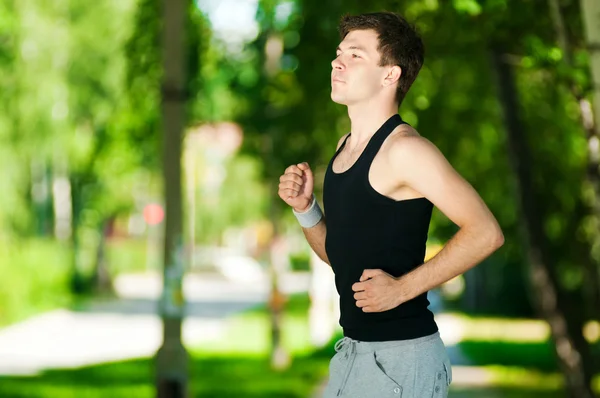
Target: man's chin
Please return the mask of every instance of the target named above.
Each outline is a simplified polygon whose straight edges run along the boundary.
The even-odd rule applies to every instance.
[[[347,105],[346,99],[345,98],[338,95],[335,95],[332,91],[330,98],[331,96],[332,101],[338,104],[345,105]]]

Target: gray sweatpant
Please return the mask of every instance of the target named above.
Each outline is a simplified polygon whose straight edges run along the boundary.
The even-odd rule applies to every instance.
[[[329,368],[329,380],[322,398],[350,397],[355,398],[446,398],[452,377],[451,365],[444,345],[438,331],[434,334],[416,339],[379,342],[364,342],[345,337],[336,343],[336,353],[331,360]]]

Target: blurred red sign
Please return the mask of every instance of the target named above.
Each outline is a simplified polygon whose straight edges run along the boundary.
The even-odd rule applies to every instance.
[[[155,204],[149,204],[144,207],[143,213],[144,219],[148,225],[156,225],[162,222],[164,218],[164,211],[161,205]]]

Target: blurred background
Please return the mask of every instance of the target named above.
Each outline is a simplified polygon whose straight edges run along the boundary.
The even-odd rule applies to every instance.
[[[345,108],[330,101],[330,63],[340,40],[336,28],[341,15],[384,10],[399,12],[417,25],[426,46],[426,63],[401,108],[400,115],[435,144],[484,199],[503,227],[506,245],[480,265],[429,293],[431,305],[454,366],[450,397],[591,397],[600,392],[600,7],[598,0],[403,0],[197,0],[154,0],[38,1],[0,0],[0,397],[318,397],[326,380],[334,343],[341,335],[332,270],[312,254],[291,212],[277,196],[278,178],[288,165],[308,160],[316,174],[316,195],[321,199],[323,173],[338,140],[350,128]],[[427,257],[435,255],[458,229],[436,209],[430,230]]]

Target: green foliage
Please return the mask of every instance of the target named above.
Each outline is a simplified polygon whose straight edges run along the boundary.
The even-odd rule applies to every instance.
[[[585,141],[576,103],[565,85],[575,80],[586,91],[585,63],[579,56],[574,68],[565,71],[561,64],[554,29],[546,2],[517,3],[509,1],[397,2],[383,0],[367,3],[328,3],[307,0],[294,4],[297,11],[284,28],[274,29],[270,22],[267,1],[263,6],[260,35],[247,49],[258,71],[265,64],[264,46],[269,35],[299,32],[299,44],[283,51],[298,58],[298,65],[290,79],[294,84],[286,88],[287,103],[278,103],[278,78],[288,73],[283,70],[272,76],[263,73],[243,95],[252,99],[252,107],[243,123],[252,135],[246,148],[257,153],[268,153],[265,135],[277,150],[274,159],[266,159],[272,170],[267,177],[272,181],[287,165],[308,160],[317,171],[318,179],[332,155],[338,138],[348,130],[348,122],[343,107],[332,103],[329,97],[329,72],[334,49],[339,40],[335,29],[337,20],[343,14],[389,9],[399,12],[415,23],[422,34],[426,49],[425,65],[402,105],[399,114],[441,149],[451,163],[477,190],[501,223],[506,239],[505,245],[494,257],[491,265],[477,278],[480,302],[503,303],[508,292],[517,299],[509,311],[522,315],[531,310],[525,284],[514,284],[512,280],[526,278],[523,239],[521,234],[517,196],[497,94],[495,77],[490,61],[490,49],[499,47],[515,64],[522,105],[521,113],[533,154],[530,166],[535,174],[536,192],[552,253],[561,265],[558,271],[566,289],[577,291],[582,289],[582,265],[589,250],[583,228],[587,210],[582,203],[582,180],[586,165]],[[565,19],[572,22],[567,33],[576,55],[580,53],[583,44],[576,4],[569,2],[562,4]],[[442,213],[435,211],[429,238],[443,243],[458,230]]]
[[[265,198],[266,200],[265,190],[260,179],[261,165],[258,160],[250,156],[240,155],[225,159],[222,164],[210,164],[211,155],[206,150],[198,160],[204,164],[200,167],[204,174],[200,177],[205,181],[200,184],[196,209],[196,230],[197,242],[204,243],[218,243],[224,231],[229,227],[241,227],[261,219],[266,207]],[[223,182],[214,188],[210,182],[220,170],[224,175]]]
[[[209,22],[192,0],[188,7],[187,60],[188,126],[234,119],[244,127],[244,156],[226,162],[227,176],[216,193],[198,187],[197,237],[214,243],[226,227],[244,225],[283,205],[274,194],[277,178],[287,165],[307,160],[316,172],[318,196],[323,171],[334,151],[338,138],[350,128],[345,108],[330,101],[330,63],[339,40],[336,27],[341,14],[390,9],[401,13],[418,26],[426,46],[426,62],[400,110],[401,115],[440,148],[456,169],[475,187],[501,223],[506,237],[505,245],[484,268],[475,269],[480,303],[504,303],[508,292],[515,305],[481,304],[496,312],[506,309],[521,316],[531,311],[525,286],[525,259],[514,176],[509,164],[506,140],[489,53],[491,49],[500,49],[514,65],[526,137],[533,151],[530,166],[550,252],[557,261],[556,272],[565,290],[584,303],[582,264],[589,260],[589,242],[599,232],[590,221],[585,199],[586,143],[580,120],[580,110],[572,94],[589,95],[588,51],[583,40],[579,4],[573,0],[560,2],[572,55],[572,64],[563,62],[567,56],[559,47],[547,2],[454,0],[345,2],[260,0],[256,18],[261,31],[240,53],[233,53],[212,35]],[[104,223],[113,217],[129,214],[160,195],[161,139],[160,87],[161,83],[160,1],[144,0],[135,3],[100,1],[91,6],[83,2],[24,2],[0,0],[0,105],[7,110],[0,115],[0,191],[0,235],[52,234],[52,177],[69,177],[73,200],[74,253],[65,264],[76,261],[71,268],[90,274]],[[444,242],[456,232],[456,226],[436,210],[430,232],[431,240]],[[273,60],[265,51],[268,43],[281,42],[282,57]],[[276,220],[291,216],[274,212],[270,213]]]
[[[19,240],[0,240],[0,249],[3,255],[0,261],[0,275],[2,275],[2,287],[0,291],[0,325],[6,325],[23,319],[40,312],[70,305],[72,299],[68,289],[69,283],[70,269],[66,265],[70,263],[70,252],[68,247],[51,240],[43,239]]]
[[[308,253],[303,252],[298,254],[290,255],[290,260],[291,270],[296,271],[310,271],[310,257]]]
[[[127,60],[125,84],[126,92],[125,111],[122,116],[120,128],[131,145],[136,148],[139,164],[157,171],[161,165],[162,157],[161,144],[162,140],[161,111],[160,107],[162,70],[161,4],[160,0],[141,0],[138,4],[131,34],[125,45],[125,55]],[[210,95],[204,93],[205,88],[212,87],[213,91],[221,89],[227,82],[217,78],[212,84],[212,75],[209,80],[205,74],[216,70],[213,63],[218,54],[209,46],[211,35],[206,19],[193,1],[188,1],[188,7],[186,40],[187,67],[186,74],[186,94],[188,98],[188,123],[194,124],[213,116],[198,105],[202,101],[205,105],[213,99]]]
[[[275,23],[275,8],[273,2],[259,2],[258,21],[262,30],[257,38],[246,47],[244,56],[258,73],[251,82],[241,81],[236,88],[238,94],[246,98],[249,106],[239,118],[248,136],[244,150],[266,160],[265,177],[273,181],[288,165],[305,160],[312,164],[325,158],[319,155],[326,149],[318,143],[328,142],[334,131],[322,136],[318,130],[328,120],[324,117],[319,124],[313,122],[318,116],[312,112],[315,98],[320,100],[319,95],[328,86],[329,72],[324,68],[320,74],[311,74],[310,78],[303,82],[303,77],[312,72],[303,69],[302,59],[297,52],[303,49],[309,50],[318,55],[311,62],[322,60],[325,53],[320,52],[326,44],[321,40],[311,40],[302,29],[304,20],[310,20],[309,8],[300,3],[294,3],[295,11],[284,26]],[[265,48],[269,40],[282,42],[283,51],[281,60],[269,61]],[[298,69],[285,69],[284,59],[299,61]],[[313,82],[323,82],[319,91],[314,92],[306,85]],[[323,18],[329,18],[331,14],[322,9],[322,17],[310,22],[321,23]],[[265,62],[275,62],[270,73],[265,67]],[[317,101],[318,105],[323,106],[323,101]],[[311,25],[310,32],[314,31],[315,26]],[[300,44],[294,37],[300,37]],[[335,146],[336,140],[328,147]]]
[[[125,84],[127,98],[126,105],[127,109],[123,114],[120,127],[125,139],[132,143],[132,147],[137,148],[136,153],[138,160],[141,164],[157,168],[160,163],[160,93],[162,70],[160,47],[161,43],[160,32],[160,1],[154,0],[141,0],[137,6],[131,34],[125,45],[125,54],[127,62]]]

